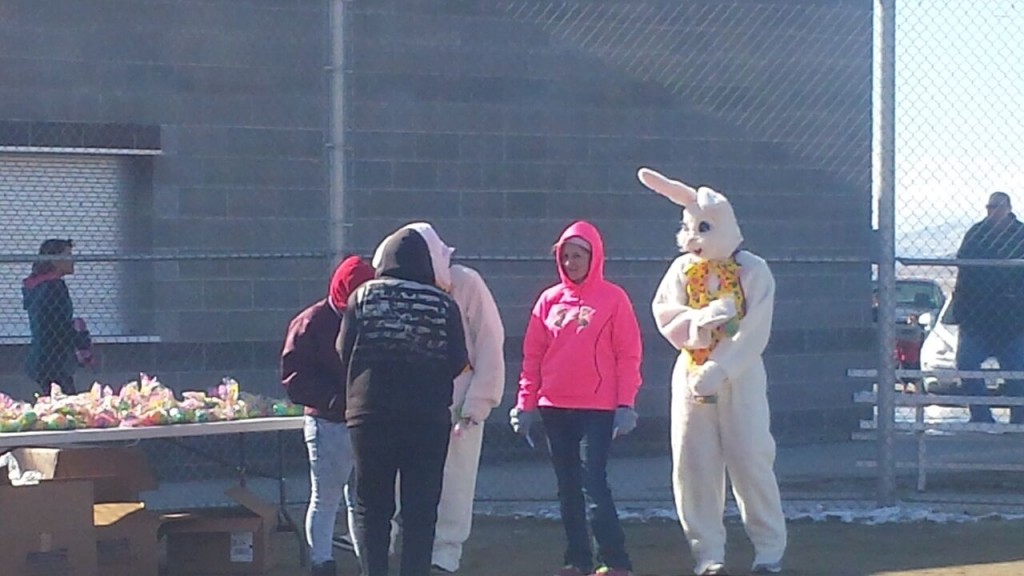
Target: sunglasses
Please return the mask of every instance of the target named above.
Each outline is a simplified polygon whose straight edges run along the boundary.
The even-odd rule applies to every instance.
[[[994,210],[994,209],[1006,206],[1004,203],[999,203],[995,204],[986,204],[985,207],[988,210]]]

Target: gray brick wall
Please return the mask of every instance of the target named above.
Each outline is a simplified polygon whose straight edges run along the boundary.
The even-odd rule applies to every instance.
[[[324,148],[327,113],[327,2],[272,0],[218,2],[126,0],[11,0],[4,2],[0,22],[0,121],[69,123],[101,136],[98,125],[133,125],[156,129],[163,155],[137,160],[151,172],[150,201],[141,208],[124,199],[125,222],[145,221],[144,232],[123,248],[126,253],[232,252],[247,253],[328,251],[327,182]],[[133,281],[149,289],[138,313],[148,319],[139,332],[161,337],[163,345],[104,346],[106,369],[99,377],[116,383],[139,370],[151,370],[180,387],[207,387],[225,372],[237,375],[247,389],[281,394],[274,373],[284,324],[298,309],[325,292],[329,263],[316,260],[187,261],[158,263]],[[29,391],[15,361],[2,386]],[[102,148],[116,146],[114,139],[95,138],[86,144]],[[0,144],[10,144],[15,134],[0,132]],[[66,135],[52,144],[70,146]]]
[[[525,318],[538,291],[555,280],[554,264],[544,259],[559,231],[574,218],[590,219],[602,229],[609,247],[609,275],[632,294],[646,338],[645,388],[639,403],[648,420],[664,417],[672,352],[655,332],[648,313],[650,297],[673,254],[678,212],[634,181],[635,168],[644,163],[695,183],[711,184],[732,198],[750,249],[773,261],[778,283],[776,326],[768,358],[776,426],[786,439],[840,434],[855,418],[844,369],[873,361],[869,308],[870,136],[871,3],[866,0],[675,0],[550,2],[529,0],[416,1],[345,4],[345,216],[350,250],[369,251],[389,231],[410,220],[430,219],[467,262],[482,271],[495,293],[509,329],[509,400],[513,389]],[[158,127],[163,154],[151,160],[151,198],[131,210],[151,226],[132,240],[139,252],[324,250],[328,247],[325,141],[327,2],[264,0],[217,2],[121,0],[8,0],[0,26],[0,73],[12,80],[0,88],[0,120]],[[275,390],[274,366],[282,325],[300,306],[323,294],[328,265],[318,260],[185,261],[151,265],[151,324],[166,344],[113,348],[109,357],[111,378],[126,376],[139,365],[156,365],[177,386],[196,387],[229,369],[256,389]],[[795,263],[791,260],[857,260],[853,263]]]
[[[346,120],[348,149],[346,209],[352,242],[367,251],[387,232],[409,220],[430,219],[468,263],[478,267],[492,286],[508,327],[509,378],[506,399],[511,402],[525,321],[536,293],[556,279],[553,262],[474,261],[474,255],[544,258],[561,229],[576,217],[591,220],[603,230],[610,258],[663,257],[661,262],[612,262],[607,273],[631,293],[646,337],[645,387],[639,405],[647,417],[666,417],[668,374],[675,354],[655,332],[649,311],[650,298],[672,255],[679,212],[635,182],[636,167],[649,164],[690,182],[711,184],[731,197],[750,249],[773,261],[778,283],[776,326],[768,357],[776,429],[788,440],[845,434],[855,421],[845,369],[873,360],[869,305],[871,3],[866,1],[737,1],[551,2],[520,0],[499,3],[473,1],[353,4],[348,7]],[[791,263],[795,260],[843,259],[857,263]]]

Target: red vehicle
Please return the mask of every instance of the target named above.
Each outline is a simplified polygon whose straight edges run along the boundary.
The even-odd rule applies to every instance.
[[[896,339],[894,354],[898,369],[920,370],[920,350],[926,334],[926,328],[920,325],[918,318],[928,311],[935,317],[945,302],[945,295],[937,282],[927,279],[896,279],[895,307]],[[876,284],[873,294],[873,308],[876,322],[878,301]]]

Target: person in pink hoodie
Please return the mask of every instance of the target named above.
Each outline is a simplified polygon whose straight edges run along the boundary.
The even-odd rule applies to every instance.
[[[512,428],[532,445],[529,429],[540,418],[543,422],[558,483],[561,516],[567,540],[565,565],[555,576],[632,576],[632,566],[607,478],[607,463],[612,440],[633,430],[638,418],[633,406],[641,382],[640,367],[643,346],[635,313],[626,291],[604,278],[604,246],[597,228],[586,221],[576,221],[565,230],[554,247],[561,281],[543,292],[533,307],[523,346],[523,359],[517,403],[510,413]],[[598,545],[596,568],[588,529],[585,497],[593,507],[589,526]]]

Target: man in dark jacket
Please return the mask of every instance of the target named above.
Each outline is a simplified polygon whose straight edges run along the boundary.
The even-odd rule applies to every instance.
[[[964,265],[959,268],[954,294],[954,316],[959,325],[959,341],[957,351],[957,366],[959,370],[980,370],[982,363],[989,357],[995,357],[1002,371],[1024,371],[1024,266],[978,266]],[[1010,197],[1005,192],[994,192],[986,203],[987,217],[971,227],[965,235],[957,254],[957,259],[984,259],[999,260],[1024,258],[1024,226],[1013,213]],[[994,422],[989,406],[971,405],[971,422],[985,423]],[[986,389],[983,379],[965,378],[963,382],[964,393],[984,396]],[[1005,394],[1009,396],[1024,396],[1024,381],[1008,380],[1005,386]],[[1024,423],[1024,411],[1018,406],[1011,409],[1011,423]]]
[[[310,464],[311,495],[305,521],[306,537],[310,549],[312,576],[336,576],[336,567],[332,553],[332,536],[345,485],[353,466],[350,441],[345,419],[345,370],[335,349],[341,321],[350,294],[360,285],[374,277],[374,269],[355,255],[342,261],[333,274],[327,297],[306,308],[290,322],[281,355],[282,382],[292,402],[305,406],[304,432]]]
[[[401,476],[400,496],[403,533],[400,576],[428,576],[431,568],[431,555],[451,423],[450,410],[454,379],[468,364],[461,315],[453,299],[436,286],[427,243],[415,230],[402,230],[385,240],[376,280],[364,284],[351,296],[337,341],[338,353],[347,370],[347,419],[355,457],[356,527],[360,563],[364,576],[387,576],[390,521],[395,511],[394,488],[398,472]]]

